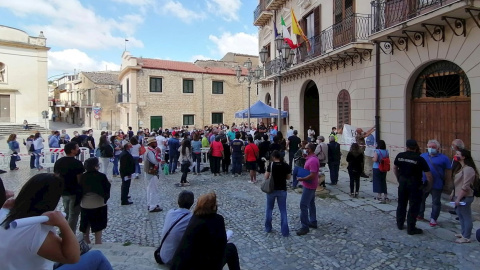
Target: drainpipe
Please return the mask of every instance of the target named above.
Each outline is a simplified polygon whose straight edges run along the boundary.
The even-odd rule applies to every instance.
[[[379,42],[375,42],[375,48],[376,52],[375,59],[375,108],[375,136],[377,143],[380,139],[380,46]]]

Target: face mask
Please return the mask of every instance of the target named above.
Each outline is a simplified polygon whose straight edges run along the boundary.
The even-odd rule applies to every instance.
[[[438,154],[437,153],[437,149],[432,148],[428,148],[428,153],[432,155]]]
[[[303,154],[307,155],[308,153],[306,149],[303,149]]]
[[[461,158],[459,156],[455,156],[453,157],[455,161],[460,162]]]

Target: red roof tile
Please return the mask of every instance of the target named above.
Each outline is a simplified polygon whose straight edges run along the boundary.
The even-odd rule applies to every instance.
[[[155,59],[144,58],[138,61],[144,64],[141,67],[149,69],[155,69],[175,71],[197,73],[217,74],[221,75],[230,75],[235,76],[235,72],[234,68],[218,67],[206,67],[204,68],[188,62],[184,62],[167,60]],[[246,75],[247,73],[245,68],[242,68],[242,75]]]

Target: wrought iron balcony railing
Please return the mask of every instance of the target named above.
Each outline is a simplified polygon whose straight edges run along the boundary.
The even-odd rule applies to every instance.
[[[375,0],[371,2],[372,15],[373,17],[372,32],[375,33],[390,27],[404,22],[438,8],[459,1],[457,0]]]

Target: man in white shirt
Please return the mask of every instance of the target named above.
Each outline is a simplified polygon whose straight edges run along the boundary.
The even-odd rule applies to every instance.
[[[293,135],[294,130],[293,127],[294,126],[290,126],[288,132],[287,130],[287,134],[286,138],[288,138]]]
[[[163,133],[159,133],[159,135],[155,138],[157,142],[158,147],[161,149],[162,153],[162,159],[164,159],[165,152],[166,148],[167,138],[163,135],[166,135]]]

